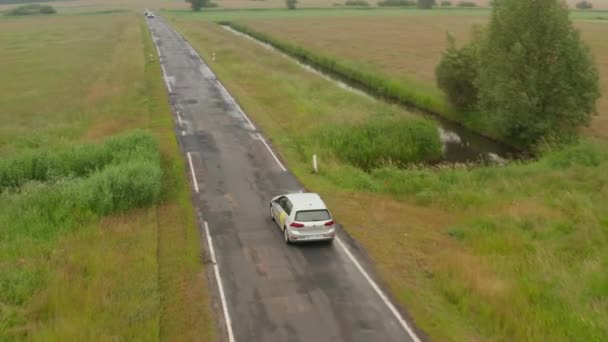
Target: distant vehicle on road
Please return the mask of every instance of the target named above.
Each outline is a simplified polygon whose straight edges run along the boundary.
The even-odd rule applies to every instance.
[[[287,194],[274,197],[270,203],[270,215],[272,220],[276,222],[279,227],[283,231],[285,243],[311,241],[318,241],[322,240],[331,241],[335,238],[336,232],[336,226],[331,214],[323,201],[317,193],[297,193],[295,194]]]
[[[152,12],[148,11],[146,13],[145,11],[145,16],[148,18],[154,18],[155,16]]]

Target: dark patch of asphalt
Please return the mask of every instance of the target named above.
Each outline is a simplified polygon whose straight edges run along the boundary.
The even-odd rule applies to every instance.
[[[266,147],[261,136],[243,115],[238,106],[217,80],[215,76],[188,43],[161,18],[147,19],[160,56],[171,103],[176,117],[176,133],[184,153],[190,160],[196,181],[193,185],[195,208],[207,223],[214,248],[235,341],[414,341],[412,336],[358,268],[342,246],[348,246],[360,261],[366,259],[343,231],[339,233],[340,241],[293,246],[284,244],[281,231],[269,218],[269,200],[277,194],[301,191],[302,187],[292,174],[282,168]]]

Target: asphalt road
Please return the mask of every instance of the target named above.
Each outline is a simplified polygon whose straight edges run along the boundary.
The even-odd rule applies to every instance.
[[[226,340],[245,341],[415,341],[417,337],[361,265],[365,265],[364,257],[356,252],[342,231],[334,244],[321,243],[290,246],[284,244],[281,232],[269,217],[269,199],[278,194],[301,191],[301,185],[272,152],[264,139],[189,44],[160,17],[147,20],[160,57],[165,81],[176,118],[176,132],[191,169],[195,204],[202,217],[201,226],[206,228],[214,250],[211,256],[218,281],[218,299],[225,307],[220,309],[226,325]]]

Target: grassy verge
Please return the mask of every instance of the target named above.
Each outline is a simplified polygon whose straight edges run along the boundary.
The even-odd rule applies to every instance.
[[[346,92],[299,68],[295,63],[212,24],[181,17],[170,17],[172,21],[207,61],[215,51],[216,61],[210,66],[248,113],[272,140],[291,169],[307,188],[322,194],[338,218],[371,255],[383,280],[420,327],[434,339],[442,341],[499,340],[561,341],[566,340],[601,341],[608,333],[606,292],[608,280],[604,275],[608,259],[608,203],[603,200],[608,194],[608,155],[604,141],[586,140],[560,151],[547,151],[538,161],[512,164],[504,167],[478,167],[402,168],[386,166],[366,172],[343,161],[331,151],[331,147],[315,138],[318,131],[331,124],[361,122],[371,117],[382,117],[384,105]],[[313,174],[308,159],[313,151],[320,154],[320,173]]]
[[[465,126],[479,134],[509,143],[487,128],[485,124],[479,120],[473,120],[478,116],[457,110],[447,102],[444,96],[432,91],[419,83],[407,81],[403,78],[393,78],[377,73],[369,71],[368,68],[361,68],[358,64],[329,56],[276,38],[270,35],[255,30],[247,26],[229,21],[225,21],[221,23],[270,45],[287,54],[303,62],[314,66],[330,74],[335,75],[349,83],[365,89],[374,95],[415,107],[430,113],[441,116]]]
[[[200,241],[193,215],[183,161],[173,134],[173,124],[160,75],[160,68],[146,27],[139,15],[128,13],[111,13],[97,16],[51,18],[37,17],[0,21],[0,44],[5,47],[0,54],[0,59],[12,82],[2,83],[0,143],[0,182],[4,191],[0,208],[0,339],[71,340],[111,339],[130,340],[214,340],[214,327],[208,305],[203,268],[199,261]],[[105,138],[135,128],[147,130],[124,138]]]

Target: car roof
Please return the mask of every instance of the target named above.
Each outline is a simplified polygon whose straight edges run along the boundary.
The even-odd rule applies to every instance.
[[[291,202],[295,210],[308,210],[327,209],[324,203],[319,195],[315,193],[298,193],[292,194],[285,195]]]

